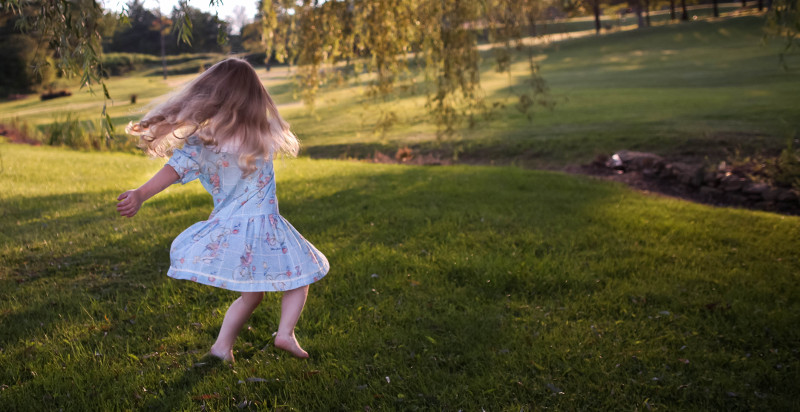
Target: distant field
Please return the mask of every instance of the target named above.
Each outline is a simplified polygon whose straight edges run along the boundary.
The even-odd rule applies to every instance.
[[[171,189],[151,200],[133,220],[115,216],[115,195],[142,182],[162,164],[131,154],[86,152],[0,143],[0,409],[20,411],[62,410],[482,410],[798,410],[800,291],[800,218],[743,210],[716,208],[636,192],[623,186],[564,174],[507,167],[412,167],[323,160],[287,160],[276,165],[281,212],[330,259],[332,271],[313,287],[297,335],[313,358],[301,362],[273,349],[271,337],[278,320],[278,294],[269,294],[236,344],[237,365],[203,372],[192,367],[214,339],[228,304],[237,294],[165,277],[170,241],[187,226],[208,216],[211,201],[197,183]]]
[[[492,119],[479,122],[477,129],[465,129],[457,136],[437,140],[435,127],[424,107],[425,97],[421,88],[416,94],[398,92],[383,103],[364,99],[362,78],[339,87],[323,87],[313,115],[299,102],[287,68],[276,68],[269,72],[259,69],[267,86],[302,140],[305,153],[314,157],[370,157],[376,149],[389,153],[407,145],[471,163],[512,163],[526,167],[558,168],[568,164],[589,162],[595,155],[626,149],[653,151],[669,157],[718,159],[738,153],[745,155],[761,152],[777,153],[799,128],[800,58],[790,55],[788,72],[778,62],[778,41],[763,41],[763,17],[745,16],[671,24],[563,41],[540,49],[537,58],[550,91],[548,97],[556,105],[552,111],[539,107],[531,123],[517,111],[511,90],[525,79],[527,61],[515,63],[511,76],[493,71],[491,50],[484,52],[482,80],[487,101],[506,105],[495,112]],[[115,102],[110,112],[116,126],[140,118],[152,99],[179,86],[195,75],[172,76],[166,81],[152,75],[155,68],[127,77],[109,79],[109,87]],[[79,92],[69,98],[40,102],[34,97],[20,101],[0,103],[0,121],[14,117],[43,127],[71,112],[87,119],[97,118],[103,99]],[[373,133],[378,117],[389,110],[397,114],[400,122],[385,135]],[[131,93],[138,96],[137,105],[128,103]]]

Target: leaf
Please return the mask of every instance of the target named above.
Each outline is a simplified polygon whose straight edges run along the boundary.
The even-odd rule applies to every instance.
[[[561,389],[557,387],[553,384],[551,383],[549,383],[545,386],[555,394],[564,394],[564,393]]]
[[[251,377],[246,379],[247,382],[267,382],[267,380],[263,378],[255,377]]]
[[[136,355],[132,354],[128,354],[128,358],[129,357],[134,360],[136,361],[140,361],[140,360]]]
[[[213,394],[205,394],[194,396],[191,398],[194,400],[202,400],[217,399],[221,398],[219,393],[215,393]]]

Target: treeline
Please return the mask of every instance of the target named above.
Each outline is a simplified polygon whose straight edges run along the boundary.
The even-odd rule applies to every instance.
[[[134,0],[127,4],[127,18],[112,19],[113,29],[103,37],[103,52],[121,52],[160,55],[162,50],[162,36],[165,55],[170,55],[186,53],[228,53],[231,48],[230,41],[231,31],[228,23],[222,20],[217,16],[183,4],[179,7],[174,8],[168,16],[159,16],[157,11],[146,9],[142,1]],[[180,32],[177,28],[182,24],[187,17],[191,22],[191,34],[189,43],[180,41]]]
[[[102,44],[98,47],[112,58],[104,60],[105,75],[119,74],[134,67],[132,59],[127,57],[120,58],[119,53],[141,54],[159,56],[163,53],[168,56],[190,53],[227,53],[239,43],[237,36],[232,36],[229,24],[213,14],[205,12],[182,3],[168,14],[161,17],[157,11],[147,9],[141,0],[132,0],[126,6],[126,11],[122,15],[105,10],[93,20],[93,29],[98,33]],[[54,62],[59,56],[49,47],[52,40],[42,33],[34,30],[20,30],[22,19],[36,19],[42,11],[31,2],[23,6],[22,14],[10,8],[0,8],[0,88],[0,97],[52,88],[63,74],[56,71]],[[180,38],[180,28],[188,22],[191,29],[187,42]]]

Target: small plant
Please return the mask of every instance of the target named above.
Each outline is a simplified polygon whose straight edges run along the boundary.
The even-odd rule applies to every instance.
[[[82,121],[68,112],[66,116],[63,120],[56,119],[47,129],[47,144],[53,146],[66,146],[78,149],[101,149],[104,139],[101,132],[102,128],[98,121]]]
[[[772,181],[778,186],[791,187],[800,190],[800,150],[793,147],[794,139],[789,138],[787,142],[787,147],[783,149],[780,155],[772,162],[768,165],[767,169]]]
[[[17,140],[21,142],[32,143],[37,142],[41,143],[44,139],[44,135],[42,133],[37,127],[19,119],[19,117],[15,117],[9,120],[11,121],[6,126],[9,133],[16,135]],[[13,137],[12,140],[16,140]]]

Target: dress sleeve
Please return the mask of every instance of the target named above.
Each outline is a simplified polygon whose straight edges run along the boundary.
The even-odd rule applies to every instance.
[[[202,148],[202,143],[197,139],[193,138],[189,138],[182,148],[174,150],[172,155],[167,164],[172,167],[179,176],[175,183],[185,184],[198,178],[200,173],[200,168],[199,161]]]

